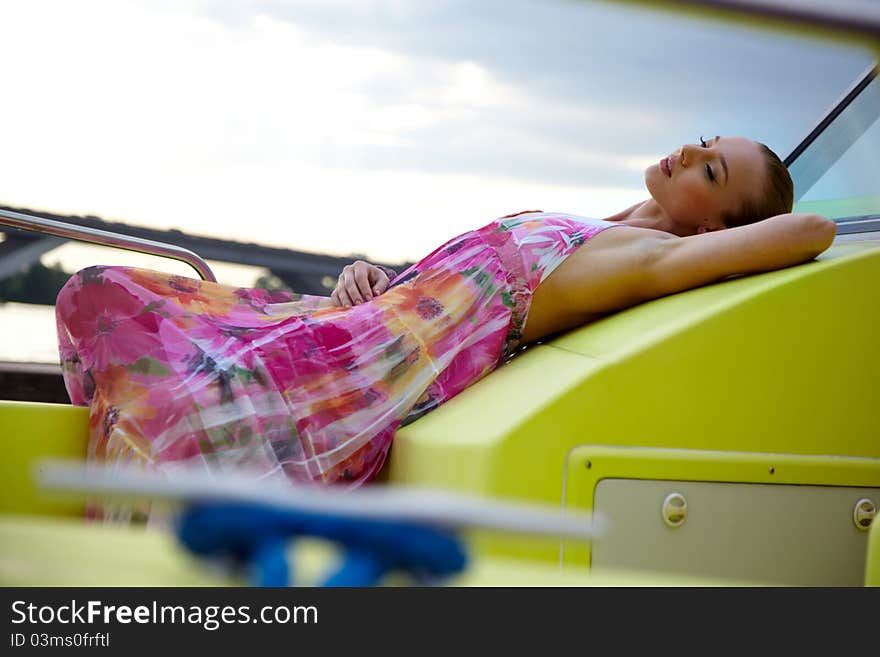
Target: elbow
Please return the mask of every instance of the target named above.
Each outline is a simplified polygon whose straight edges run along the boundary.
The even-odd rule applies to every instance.
[[[837,229],[837,224],[832,220],[819,214],[808,214],[804,216],[805,228],[811,236],[812,250],[817,256],[831,246],[836,235]]]

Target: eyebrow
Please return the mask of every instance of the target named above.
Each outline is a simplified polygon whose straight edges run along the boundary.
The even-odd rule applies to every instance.
[[[719,154],[720,160],[725,173],[725,186],[727,186],[729,179],[729,175],[728,164],[726,159],[723,154]],[[717,144],[721,137],[717,134],[715,138],[715,143]]]

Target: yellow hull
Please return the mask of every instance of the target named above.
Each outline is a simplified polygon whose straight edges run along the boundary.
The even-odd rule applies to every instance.
[[[880,242],[852,242],[834,246],[816,262],[766,274],[736,279],[644,304],[530,349],[448,403],[399,432],[382,480],[601,513],[610,517],[614,548],[485,534],[468,537],[477,556],[473,568],[458,581],[463,584],[573,583],[688,583],[877,584],[880,564],[876,522],[872,532],[857,525],[859,501],[880,502],[880,306]],[[34,487],[30,474],[41,457],[85,458],[87,410],[62,405],[0,402],[0,416],[8,444],[0,471],[8,486],[1,502],[2,583],[229,583],[228,578],[205,574],[162,533],[83,526],[76,518],[82,512],[81,503],[44,495]],[[688,509],[680,526],[666,525],[664,502],[674,493]]]

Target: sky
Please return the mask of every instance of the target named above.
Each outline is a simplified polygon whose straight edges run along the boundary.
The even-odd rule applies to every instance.
[[[417,260],[450,237],[517,210],[536,209],[606,217],[644,198],[643,170],[683,144],[716,134],[749,136],[786,155],[872,61],[870,53],[854,47],[682,17],[614,3],[520,0],[453,1],[413,0],[34,0],[0,5],[3,101],[0,106],[0,204],[68,214],[91,214],[110,220],[337,255],[355,255],[390,263]]]

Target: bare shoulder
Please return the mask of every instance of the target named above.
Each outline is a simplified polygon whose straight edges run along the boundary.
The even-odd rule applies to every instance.
[[[659,230],[622,225],[607,229],[595,236],[566,259],[542,284],[544,293],[571,307],[577,307],[583,312],[601,313],[611,311],[644,300],[635,293],[637,280],[660,243],[681,238]]]
[[[647,258],[654,254],[661,248],[681,239],[675,235],[663,231],[646,228],[622,225],[607,229],[593,237],[567,259],[553,275],[559,274],[559,279],[573,277],[580,281],[586,278],[599,277],[606,279],[629,271],[634,267],[644,265]],[[611,281],[603,280],[606,284]]]
[[[601,249],[605,247],[613,248],[638,243],[643,243],[647,241],[680,239],[675,235],[662,231],[648,228],[636,227],[623,224],[609,228],[591,238],[584,248]],[[613,230],[613,228],[623,228],[623,230]]]

